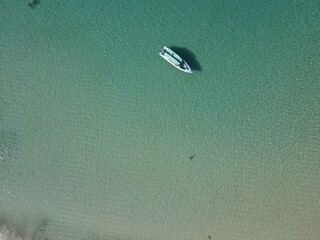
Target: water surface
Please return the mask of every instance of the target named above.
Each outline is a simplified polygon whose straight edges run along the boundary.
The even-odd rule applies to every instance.
[[[319,142],[320,126],[319,1],[188,1],[167,0],[157,1],[42,1],[31,8],[28,1],[6,1],[2,4],[0,46],[0,239],[45,239],[152,239],[156,240],[219,239],[315,239],[319,236],[320,182]],[[187,74],[178,71],[159,57],[158,52],[163,45],[172,47],[189,61],[195,73]]]

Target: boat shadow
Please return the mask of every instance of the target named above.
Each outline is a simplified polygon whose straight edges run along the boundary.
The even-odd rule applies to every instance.
[[[202,71],[202,67],[201,66],[197,60],[195,56],[191,51],[186,48],[179,47],[175,46],[169,47],[171,49],[175,52],[188,63],[193,71]]]

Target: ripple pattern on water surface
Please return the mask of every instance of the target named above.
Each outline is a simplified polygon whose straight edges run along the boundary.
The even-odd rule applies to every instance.
[[[198,239],[319,239],[319,229],[319,156],[319,68],[318,25],[319,8],[315,1],[244,1],[240,4],[235,1],[182,1],[172,0],[150,1],[59,1],[28,0],[24,1],[2,1],[1,7],[0,62],[0,240],[85,239],[185,240]],[[157,52],[162,45],[173,46],[196,72],[188,76],[163,63]],[[32,222],[19,220],[46,212],[49,220],[40,217]],[[14,224],[1,220],[5,216],[9,217]]]
[[[11,160],[9,159],[14,157],[18,147],[18,134],[14,131],[0,131],[0,161],[5,162]]]

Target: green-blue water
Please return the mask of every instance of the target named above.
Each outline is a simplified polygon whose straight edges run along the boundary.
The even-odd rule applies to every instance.
[[[60,1],[42,0],[34,8],[28,7],[28,1],[5,1],[1,2],[0,27],[0,240],[23,239],[43,240],[48,239],[172,240],[231,239],[317,239],[320,234],[320,52],[320,1],[222,1],[206,0],[198,1],[158,0]],[[189,75],[179,71],[159,57],[158,52],[164,45],[174,48],[189,61],[194,73]]]

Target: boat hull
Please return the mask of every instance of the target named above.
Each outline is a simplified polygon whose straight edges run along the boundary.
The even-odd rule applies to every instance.
[[[168,48],[165,46],[164,46],[159,53],[159,55],[172,65],[178,69],[184,72],[188,73],[192,73],[191,67],[176,53],[169,48]]]

